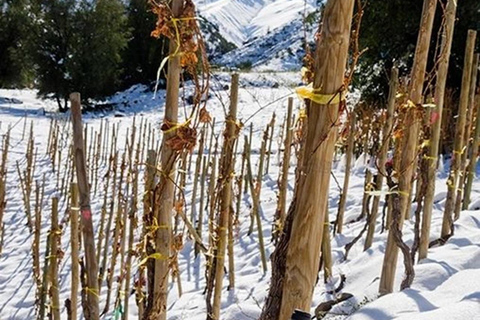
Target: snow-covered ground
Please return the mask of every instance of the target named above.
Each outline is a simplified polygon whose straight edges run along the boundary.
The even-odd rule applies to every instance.
[[[344,233],[332,238],[334,273],[331,283],[325,285],[320,280],[315,289],[312,311],[320,303],[332,297],[325,292],[336,286],[341,274],[346,276],[345,292],[351,293],[355,297],[333,308],[330,319],[366,320],[413,319],[427,320],[480,319],[480,180],[475,179],[470,210],[462,212],[461,218],[455,223],[455,234],[446,245],[429,250],[429,257],[415,266],[416,277],[411,289],[378,298],[377,292],[387,234],[380,234],[380,219],[372,248],[363,253],[363,240],[354,246],[347,261],[343,261],[344,246],[359,233],[365,222],[348,223],[360,214],[363,195],[365,162],[358,158],[352,173],[348,194]],[[64,160],[68,152],[69,134],[68,115],[55,114],[56,103],[36,99],[34,90],[0,90],[0,133],[1,137],[11,128],[10,148],[8,158],[7,205],[4,218],[5,230],[3,251],[0,257],[0,319],[34,319],[35,286],[32,275],[31,236],[27,227],[16,166],[17,160],[21,169],[25,168],[25,153],[30,122],[33,121],[35,145],[38,151],[34,180],[46,179],[45,199],[42,214],[41,261],[42,265],[50,219],[51,197],[59,194],[57,188],[57,172],[53,170],[50,158],[46,154],[49,127],[52,118],[58,119],[62,126],[61,146]],[[228,279],[225,279],[221,314],[223,320],[242,320],[257,319],[263,305],[269,285],[271,265],[267,273],[263,273],[258,246],[257,229],[249,236],[251,196],[247,193],[242,197],[240,224],[236,227],[235,248],[236,288],[227,292]],[[249,125],[253,124],[252,164],[257,165],[262,132],[275,111],[278,125],[284,119],[288,96],[295,96],[295,108],[301,107],[301,103],[293,92],[300,80],[298,74],[290,73],[268,74],[241,74],[241,88],[239,94],[239,118],[244,121],[245,126],[240,135],[247,134]],[[95,131],[106,123],[119,125],[118,152],[123,153],[127,131],[134,122],[148,121],[157,131],[163,115],[164,92],[160,91],[155,100],[146,87],[136,86],[111,98],[110,102],[118,104],[117,111],[84,115],[85,122]],[[185,239],[184,247],[179,256],[183,294],[179,297],[176,283],[169,286],[168,319],[202,320],[206,318],[205,297],[204,256],[193,257],[193,241]],[[276,205],[277,182],[280,162],[278,154],[282,148],[277,124],[272,149],[270,171],[262,177],[261,213],[267,256],[275,250],[271,240],[271,227]],[[216,119],[215,132],[221,135],[225,118],[223,105],[228,105],[228,74],[217,74],[212,81],[213,94],[208,103],[208,109]],[[62,232],[61,248],[66,253],[59,267],[59,281],[62,319],[67,317],[63,302],[70,296],[70,233],[68,225]],[[439,235],[446,192],[446,176],[444,168],[438,175],[431,235],[433,240]],[[329,218],[335,220],[340,189],[331,180]],[[92,195],[95,229],[99,227],[99,214],[103,200],[100,194],[104,183],[101,179],[96,196]],[[186,190],[187,210],[191,209],[192,187],[195,164],[188,173]],[[336,158],[333,173],[341,184],[344,178],[342,158]],[[413,221],[405,221],[404,238],[411,245],[413,238]],[[288,199],[291,199],[294,183],[295,156],[290,166]],[[129,301],[129,313],[131,320],[138,316],[133,294]],[[399,288],[403,275],[403,266],[399,258],[395,288]],[[62,219],[68,207],[62,199],[59,212]],[[101,162],[99,177],[107,171],[108,162]],[[105,302],[106,290],[103,286],[100,298],[101,310]],[[143,191],[143,165],[141,167],[139,191]],[[114,319],[113,306],[103,319]],[[60,177],[65,169],[60,165]],[[137,241],[140,230],[135,231]],[[198,158],[195,150],[193,160]],[[241,161],[237,157],[237,168]],[[138,266],[138,259],[133,265]]]

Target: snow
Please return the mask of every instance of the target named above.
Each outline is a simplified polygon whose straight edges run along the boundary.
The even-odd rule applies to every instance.
[[[380,233],[380,217],[372,247],[363,253],[363,239],[353,247],[347,260],[343,261],[345,244],[352,240],[363,227],[364,221],[349,223],[360,214],[362,204],[366,156],[354,160],[346,206],[344,234],[332,237],[332,253],[334,261],[333,278],[326,286],[321,280],[315,287],[312,311],[320,303],[332,298],[327,292],[337,285],[341,273],[347,277],[344,291],[353,294],[354,298],[334,307],[328,319],[368,320],[411,319],[429,320],[480,319],[480,180],[475,178],[470,211],[463,211],[460,219],[455,222],[455,235],[443,246],[430,249],[428,258],[415,265],[416,276],[411,289],[378,297],[378,286],[387,233]],[[34,90],[0,90],[0,136],[4,135],[10,125],[11,131],[10,151],[8,156],[7,205],[4,218],[5,232],[3,252],[0,256],[0,319],[34,319],[35,286],[32,275],[31,236],[27,228],[22,197],[15,165],[17,161],[23,170],[26,162],[25,155],[30,120],[34,123],[35,146],[38,151],[34,180],[46,179],[45,199],[42,213],[41,262],[42,266],[49,226],[51,197],[59,192],[57,185],[57,172],[52,170],[52,162],[45,152],[51,119],[57,119],[61,124],[61,138],[62,159],[66,159],[71,129],[67,116],[55,113],[56,102],[37,99]],[[263,177],[261,195],[261,215],[267,254],[271,254],[275,248],[270,241],[272,221],[276,206],[277,181],[281,157],[282,143],[279,139],[279,125],[284,119],[288,97],[295,97],[295,110],[302,105],[294,93],[294,87],[301,81],[298,73],[249,73],[240,75],[239,114],[245,125],[240,135],[247,134],[249,125],[253,123],[252,165],[256,166],[263,130],[275,111],[277,122],[269,172]],[[242,198],[240,224],[236,227],[235,248],[236,288],[227,292],[228,281],[225,277],[221,315],[224,320],[242,320],[257,319],[265,300],[269,285],[271,265],[264,275],[258,250],[258,237],[256,229],[248,236],[251,197],[246,193]],[[118,152],[123,153],[127,130],[135,123],[147,120],[157,131],[162,119],[165,92],[160,90],[155,100],[147,87],[136,86],[112,96],[108,102],[118,105],[115,111],[84,115],[84,120],[92,130],[99,130],[101,123],[118,124],[119,128]],[[204,272],[205,262],[203,255],[194,260],[192,240],[184,238],[185,244],[178,257],[184,295],[179,297],[176,284],[170,284],[168,306],[168,319],[205,320]],[[224,86],[228,84],[230,74],[218,73],[212,80],[212,96],[208,103],[208,109],[216,119],[215,132],[221,135],[225,118],[223,105],[228,105],[229,92]],[[67,318],[63,302],[70,294],[70,231],[68,226],[62,230],[61,248],[65,253],[59,268],[60,295],[62,318]],[[449,167],[443,164],[436,181],[436,192],[431,232],[431,240],[439,236],[447,186],[445,170]],[[92,196],[95,229],[99,227],[99,214],[102,204],[103,180],[100,180],[97,194]],[[329,193],[330,221],[335,219],[340,192],[332,179]],[[191,204],[194,164],[188,173],[186,190],[187,210],[191,209]],[[404,239],[410,246],[413,240],[413,220],[406,220],[404,230]],[[337,157],[333,173],[341,185],[344,178],[344,165],[340,165],[342,157]],[[295,154],[293,154],[289,175],[288,201],[291,200],[294,184]],[[403,276],[403,265],[399,256],[395,286],[397,291]],[[138,317],[134,297],[130,296],[129,315],[131,319]],[[59,211],[61,220],[68,208],[62,197]],[[101,162],[99,177],[106,172],[109,163]],[[143,191],[143,166],[141,166],[139,185],[139,192]],[[107,291],[104,286],[100,298],[102,310]],[[109,313],[100,319],[113,319],[113,304]],[[181,114],[188,110],[189,106],[182,104]],[[65,167],[60,165],[60,177],[65,172]],[[194,152],[192,159],[196,161],[198,152]],[[113,298],[117,289],[114,281]],[[221,5],[226,0],[213,3]],[[136,231],[136,241],[141,232]],[[323,280],[323,272],[318,276]],[[186,96],[190,90],[187,85]]]
[[[201,0],[197,2],[197,8],[202,15],[206,17],[209,21],[218,25],[221,33],[228,41],[232,42],[239,47],[252,39],[266,35],[268,32],[286,25],[298,18],[298,14],[303,12],[304,10],[308,13],[312,11],[315,1],[311,0],[303,1],[305,0],[219,0],[213,1]]]

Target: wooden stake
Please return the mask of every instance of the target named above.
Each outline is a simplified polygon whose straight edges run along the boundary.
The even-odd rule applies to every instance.
[[[475,46],[476,35],[476,31],[470,30],[468,32],[466,47],[464,64],[459,108],[455,134],[454,146],[451,161],[449,178],[447,180],[447,184],[448,188],[443,218],[442,223],[441,238],[445,240],[454,233],[453,218],[452,217],[455,205],[455,195],[457,191],[460,166],[461,154],[466,151],[464,149],[463,139],[465,128],[467,108],[468,108],[473,59]]]
[[[477,78],[479,63],[479,54],[476,54],[473,61],[471,79],[470,83],[469,104],[463,141],[464,148],[464,152],[462,153],[461,160],[459,178],[459,185],[456,196],[454,213],[455,221],[460,217],[460,211],[462,207],[462,203],[464,188],[466,182],[467,174],[467,161],[472,157],[467,157],[470,153],[470,141],[473,122],[473,112],[475,108],[475,97],[477,86]]]
[[[349,132],[346,151],[346,162],[344,174],[344,183],[340,197],[338,208],[337,218],[335,226],[337,233],[341,234],[343,230],[344,212],[345,212],[346,202],[348,192],[350,175],[352,163],[355,133],[356,123],[356,114],[354,109],[350,115],[350,121]]]
[[[154,288],[153,307],[147,317],[150,320],[167,320],[167,303],[169,276],[169,264],[171,252],[171,236],[172,212],[174,201],[174,176],[177,153],[169,145],[167,141],[176,135],[176,130],[169,132],[164,132],[162,143],[161,158],[161,166],[162,174],[159,182],[156,187],[154,198],[154,215],[158,224],[158,228],[155,233],[155,251],[161,258],[155,260],[155,269]],[[166,99],[164,122],[165,124],[176,125],[178,121],[178,104],[180,81],[180,73],[181,69],[180,60],[180,56],[176,54],[179,44],[175,40],[171,39],[169,43],[169,52]],[[184,0],[172,0],[170,3],[173,18],[178,18],[183,12]]]
[[[398,237],[396,236],[402,229],[404,220],[410,212],[410,205],[409,201],[411,190],[413,173],[415,172],[414,164],[416,164],[417,148],[419,134],[421,114],[423,110],[423,99],[422,95],[430,41],[437,2],[437,0],[424,0],[422,15],[414,62],[411,75],[411,86],[409,90],[409,99],[416,107],[405,107],[401,115],[400,122],[403,126],[402,137],[399,146],[396,151],[396,156],[398,160],[394,162],[396,169],[399,173],[398,190],[400,198],[398,206],[394,211],[395,218],[390,226],[383,264],[379,288],[380,294],[392,293],[393,289],[398,255]],[[397,210],[401,217],[396,217]],[[410,256],[408,251],[408,261],[410,261]],[[406,270],[409,272],[413,270]]]
[[[330,175],[337,135],[336,125],[340,109],[338,104],[322,105],[309,101],[307,105],[308,125],[303,166],[292,203],[285,223],[284,232],[272,255],[272,278],[269,293],[260,320],[288,320],[295,309],[309,310],[311,305],[313,290],[317,278],[323,234],[323,222],[328,199]],[[329,0],[323,12],[323,22],[315,54],[315,64],[313,88],[319,94],[326,95],[343,96],[342,87],[344,81],[354,4],[353,0],[334,1]]]
[[[394,66],[391,72],[390,87],[387,110],[386,111],[384,125],[382,131],[382,137],[383,141],[379,151],[377,163],[378,173],[375,178],[375,185],[377,192],[382,190],[385,171],[385,165],[387,160],[387,156],[390,144],[393,125],[394,113],[398,84],[398,69]],[[374,196],[371,210],[371,214],[364,246],[364,250],[368,250],[372,246],[380,201],[381,196]]]
[[[71,210],[71,255],[72,259],[71,266],[71,294],[70,298],[71,308],[71,313],[70,315],[72,320],[77,320],[77,302],[79,282],[79,248],[80,250],[79,241],[79,216],[78,214],[79,210],[78,187],[76,183],[71,183],[71,201],[72,205]]]
[[[432,125],[432,135],[430,141],[429,158],[432,160],[427,173],[427,179],[432,182],[436,180],[436,170],[438,161],[439,145],[441,134],[443,109],[445,97],[445,89],[449,65],[450,55],[454,31],[457,5],[457,0],[448,0],[445,13],[445,26],[442,33],[442,38],[441,51],[437,66],[437,78],[435,90],[435,100],[436,106],[434,111],[438,119]],[[435,191],[435,183],[428,183],[425,196],[419,247],[419,260],[423,259],[427,257],[430,232],[431,221]]]
[[[232,74],[232,80],[229,115],[226,120],[226,129],[224,137],[224,144],[222,154],[220,170],[221,174],[218,181],[219,187],[220,204],[218,226],[216,232],[218,239],[216,246],[216,259],[215,282],[213,304],[210,311],[207,303],[207,319],[220,320],[220,310],[222,287],[223,287],[224,267],[227,237],[228,222],[233,212],[231,211],[232,201],[232,182],[234,170],[233,155],[233,151],[235,140],[238,135],[237,114],[238,92],[238,84],[239,78],[238,74]]]
[[[284,153],[280,177],[278,183],[278,201],[275,216],[275,220],[273,228],[272,235],[275,241],[280,237],[285,222],[286,210],[286,202],[288,186],[288,174],[290,166],[291,151],[291,147],[293,135],[293,124],[292,120],[293,106],[293,98],[290,97],[288,100],[288,107],[287,116],[285,124],[285,130]]]
[[[79,189],[80,199],[80,208],[84,247],[85,253],[85,262],[87,277],[87,288],[83,289],[87,291],[87,304],[84,309],[84,315],[86,320],[96,320],[99,318],[98,289],[98,270],[95,252],[95,243],[93,231],[92,213],[90,206],[90,202],[89,187],[87,179],[87,174],[82,129],[82,122],[80,97],[80,93],[72,93],[70,96],[72,121],[75,155],[75,164]]]
[[[58,266],[59,260],[58,254],[60,253],[59,246],[61,231],[58,224],[58,197],[54,197],[52,200],[51,229],[50,231],[51,237],[50,246],[51,244],[50,267],[50,276],[51,286],[49,290],[51,297],[52,320],[60,320],[60,301],[59,296],[58,273]]]

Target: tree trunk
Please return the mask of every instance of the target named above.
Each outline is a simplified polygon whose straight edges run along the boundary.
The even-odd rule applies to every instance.
[[[337,134],[337,122],[339,114],[339,105],[334,103],[323,105],[311,101],[307,108],[308,124],[303,171],[299,178],[294,198],[289,209],[284,231],[273,255],[271,287],[264,308],[260,317],[261,320],[288,320],[295,308],[310,310],[313,291],[317,277],[322,239],[325,210],[328,200],[330,174]],[[354,4],[354,0],[330,1],[326,4],[323,15],[324,19],[316,49],[313,88],[321,95],[342,95]]]
[[[392,223],[399,224],[394,228],[390,228],[385,253],[382,269],[379,290],[380,294],[392,293],[393,289],[398,256],[398,249],[395,230],[402,230],[404,219],[410,211],[410,205],[409,201],[412,183],[412,179],[415,169],[419,131],[421,120],[421,116],[423,100],[422,95],[430,41],[437,3],[437,0],[425,0],[424,3],[420,28],[411,78],[411,86],[409,89],[409,101],[415,105],[403,108],[400,120],[403,126],[402,138],[396,151],[398,159],[394,164],[399,175],[398,188],[400,199],[399,203],[400,217],[392,219]]]

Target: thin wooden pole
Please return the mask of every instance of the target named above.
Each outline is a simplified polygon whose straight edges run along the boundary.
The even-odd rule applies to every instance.
[[[356,114],[354,109],[350,115],[350,122],[348,139],[346,153],[346,162],[344,174],[344,182],[342,190],[340,197],[338,208],[337,218],[335,227],[337,233],[341,234],[343,230],[344,212],[345,212],[346,202],[348,192],[350,175],[352,163],[355,133],[356,123]]]
[[[457,0],[448,0],[445,13],[445,26],[442,33],[441,53],[438,61],[437,74],[437,78],[435,90],[435,100],[436,106],[434,111],[438,119],[432,125],[429,153],[428,155],[431,160],[431,165],[428,167],[427,176],[428,181],[433,181],[427,185],[424,203],[424,208],[423,212],[419,248],[419,260],[426,258],[428,254],[428,248],[430,233],[431,220],[433,208],[433,203],[435,192],[435,188],[436,172],[438,159],[439,147],[441,133],[443,109],[445,97],[445,91],[452,43],[454,30],[457,5]]]
[[[468,163],[467,162],[470,158],[470,140],[472,132],[473,120],[473,112],[475,108],[475,97],[477,86],[477,78],[479,62],[479,54],[475,54],[472,66],[471,82],[470,83],[469,104],[468,111],[464,135],[464,145],[463,152],[461,158],[460,170],[459,177],[459,185],[456,196],[454,213],[455,221],[460,217],[460,212],[462,208],[462,202],[464,193],[464,189],[467,177],[467,167]]]
[[[154,197],[154,215],[158,224],[158,228],[155,233],[155,251],[161,258],[155,260],[155,271],[153,301],[153,306],[148,317],[149,320],[167,320],[167,305],[169,274],[169,266],[171,251],[172,231],[171,227],[172,223],[172,212],[175,194],[174,176],[176,164],[177,152],[166,142],[176,135],[176,130],[168,132],[164,132],[160,157],[162,174],[156,187]],[[178,107],[180,80],[180,73],[181,69],[180,58],[176,53],[180,44],[174,39],[170,39],[169,46],[169,54],[165,112],[164,119],[164,123],[170,126],[176,125],[178,121]],[[183,11],[184,5],[184,0],[173,0],[169,3],[173,18],[178,18]]]
[[[72,205],[71,212],[71,253],[72,259],[71,274],[72,278],[71,283],[71,294],[70,298],[71,306],[71,320],[77,320],[77,303],[79,280],[79,224],[79,218],[78,211],[79,213],[78,192],[78,188],[77,184],[73,183],[71,185],[71,201]]]
[[[383,129],[382,130],[382,136],[383,142],[380,148],[378,158],[377,166],[379,171],[375,179],[375,186],[377,191],[381,191],[383,185],[385,165],[390,144],[390,139],[392,131],[395,105],[395,98],[397,94],[398,82],[398,69],[394,66],[391,71],[390,88],[388,102]],[[371,214],[367,231],[367,234],[364,246],[364,251],[370,248],[373,242],[374,235],[380,200],[380,196],[376,195],[373,199]]]
[[[412,179],[415,168],[417,152],[417,148],[423,100],[423,88],[430,41],[437,3],[437,0],[425,0],[424,2],[414,62],[411,75],[411,86],[409,90],[409,99],[416,107],[406,107],[401,115],[401,122],[404,127],[402,138],[396,151],[398,160],[399,161],[395,161],[396,171],[401,172],[398,183],[399,201],[398,212],[401,216],[396,219],[392,219],[393,223],[390,226],[380,280],[379,290],[380,294],[392,293],[393,289],[398,256],[399,247],[397,234],[402,230],[404,220],[410,211],[410,205],[409,201],[412,183]],[[406,270],[411,273],[414,270]],[[392,195],[394,199],[396,195]]]
[[[59,244],[61,232],[59,228],[58,221],[58,198],[53,196],[52,201],[51,228],[50,232],[51,236],[50,243],[51,247],[50,264],[50,270],[49,268],[51,285],[50,290],[51,300],[52,320],[60,320],[60,301],[59,296],[58,273],[58,264],[60,260],[58,256],[59,250]]]
[[[293,134],[292,125],[293,102],[293,98],[289,98],[288,101],[287,118],[285,124],[285,132],[286,130],[284,145],[284,153],[282,165],[281,170],[281,174],[279,179],[278,192],[278,200],[276,212],[275,216],[274,231],[273,230],[272,235],[277,241],[280,236],[282,232],[283,226],[285,222],[286,212],[286,204],[288,185],[288,174],[290,166],[291,151],[291,147]]]
[[[80,199],[80,211],[83,235],[83,239],[85,254],[85,262],[87,277],[87,287],[83,289],[86,290],[87,303],[84,307],[84,315],[87,320],[97,320],[99,316],[98,289],[98,271],[95,248],[95,243],[93,231],[93,227],[92,214],[90,206],[90,202],[89,187],[87,179],[87,175],[84,146],[83,140],[80,95],[79,93],[72,93],[70,96],[75,158],[75,163]]]
[[[480,103],[477,103],[476,108],[476,118],[475,129],[473,139],[470,149],[469,162],[468,167],[466,172],[467,178],[465,185],[465,190],[462,209],[465,210],[469,209],[471,190],[472,190],[473,180],[475,176],[476,171],[478,154],[478,150],[480,142]]]
[[[469,99],[471,76],[471,70],[473,61],[476,37],[476,31],[470,30],[468,32],[465,54],[460,101],[455,133],[454,148],[452,154],[449,176],[447,180],[447,195],[442,223],[441,238],[446,239],[453,234],[454,230],[453,223],[453,213],[455,205],[455,196],[458,186],[459,175],[461,155],[464,151],[463,138],[465,129],[466,117]]]
[[[226,121],[226,130],[220,169],[221,175],[219,179],[220,191],[220,202],[218,226],[216,232],[218,239],[216,247],[217,256],[216,257],[215,283],[213,304],[213,308],[207,316],[207,319],[220,319],[220,315],[221,297],[224,273],[224,266],[227,237],[228,222],[232,213],[232,182],[234,166],[233,165],[233,150],[238,128],[236,121],[238,97],[238,84],[239,78],[238,74],[233,74],[232,79],[230,108],[228,117]]]

